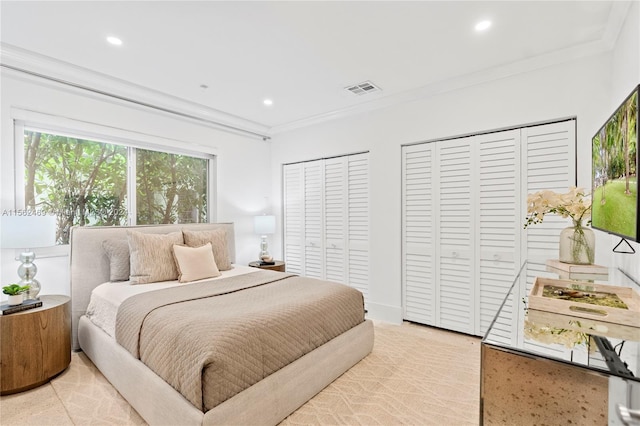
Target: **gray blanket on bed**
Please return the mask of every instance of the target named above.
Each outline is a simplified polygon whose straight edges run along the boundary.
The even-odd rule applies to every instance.
[[[258,271],[254,273],[213,281],[209,281],[136,295],[123,302],[118,311],[116,323],[116,341],[171,385],[200,410],[205,412],[339,335],[364,321],[363,297],[360,292],[344,285],[270,271]]]

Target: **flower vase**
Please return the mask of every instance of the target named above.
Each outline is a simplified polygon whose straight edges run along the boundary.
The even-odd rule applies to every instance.
[[[564,263],[589,265],[594,263],[595,253],[595,235],[592,229],[585,227],[580,222],[574,222],[574,226],[565,228],[561,231],[559,245],[559,260]]]

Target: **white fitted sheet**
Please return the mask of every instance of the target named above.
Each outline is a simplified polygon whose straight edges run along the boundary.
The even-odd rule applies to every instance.
[[[168,281],[156,283],[131,285],[129,281],[115,282],[107,282],[96,287],[92,292],[86,315],[95,325],[99,327],[112,337],[115,337],[115,328],[116,318],[119,306],[128,298],[135,295],[147,292],[154,291],[177,286],[183,286],[209,280],[217,280],[233,276],[256,272],[261,269],[247,266],[237,265],[233,265],[233,269],[226,271],[222,271],[220,276],[212,279],[201,280],[190,283],[180,283],[177,281]]]

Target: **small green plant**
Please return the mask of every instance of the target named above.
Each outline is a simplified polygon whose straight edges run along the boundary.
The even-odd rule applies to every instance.
[[[30,289],[30,285],[21,286],[17,284],[13,284],[6,286],[2,287],[3,293],[9,295],[17,295],[27,291]]]

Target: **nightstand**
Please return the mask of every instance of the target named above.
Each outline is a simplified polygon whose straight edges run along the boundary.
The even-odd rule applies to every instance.
[[[44,303],[41,307],[7,315],[0,316],[0,394],[4,395],[19,392],[39,386],[47,382],[67,368],[71,361],[71,315],[70,300],[69,296],[53,295],[44,295],[39,298]]]
[[[254,267],[264,269],[277,271],[281,272],[285,272],[285,262],[281,261],[273,261],[276,263],[273,265],[261,265],[259,261],[255,261],[248,264],[250,267]]]

